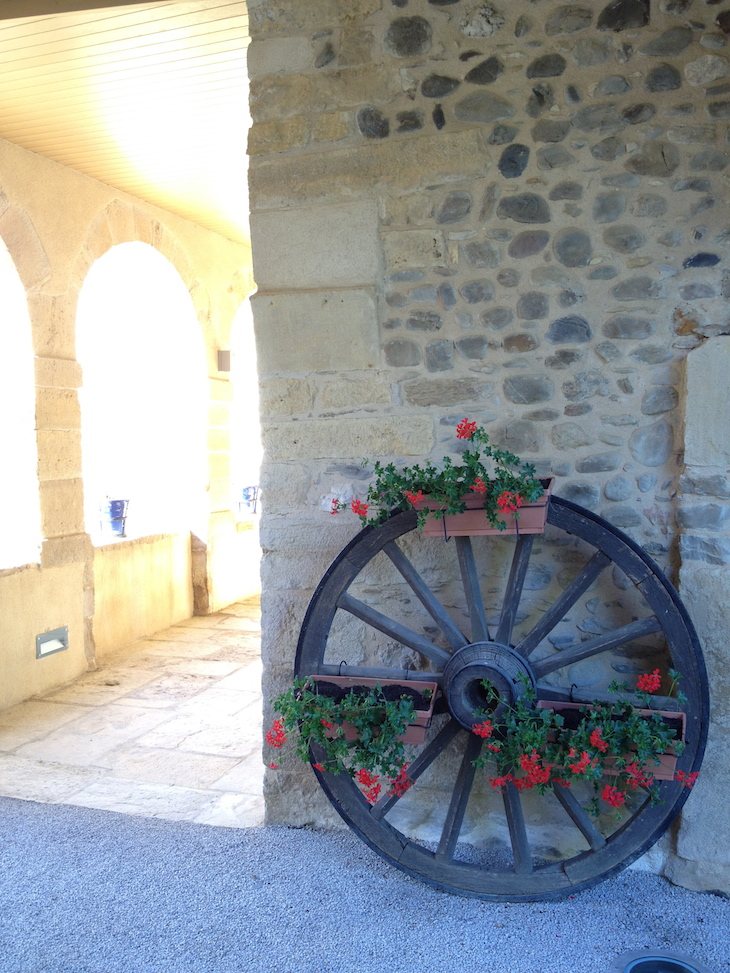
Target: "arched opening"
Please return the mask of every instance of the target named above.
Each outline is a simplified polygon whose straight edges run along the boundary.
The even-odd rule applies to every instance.
[[[0,293],[2,297],[2,312],[0,316],[0,413],[6,418],[0,425],[0,453],[5,459],[5,473],[0,479],[0,570],[39,561],[41,539],[39,493],[37,474],[37,446],[35,432],[35,385],[31,327],[24,288],[12,258],[4,243],[0,239]]]
[[[84,375],[81,397],[83,464],[86,527],[97,543],[113,539],[99,512],[105,499],[129,500],[125,534],[133,536],[190,531],[204,537],[207,527],[207,415],[208,395],[204,344],[190,295],[174,267],[152,247],[141,243],[125,243],[114,247],[92,265],[80,294],[77,321],[77,348]]]

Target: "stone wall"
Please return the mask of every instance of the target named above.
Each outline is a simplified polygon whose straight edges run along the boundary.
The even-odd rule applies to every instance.
[[[726,563],[725,539],[713,534],[728,518],[724,459],[708,475],[683,468],[687,354],[730,330],[726,299],[730,291],[727,186],[730,104],[729,5],[706,0],[616,0],[607,4],[454,0],[335,0],[314,4],[249,0],[251,97],[250,178],[257,328],[265,441],[263,549],[265,686],[267,694],[290,681],[295,643],[307,601],[330,560],[357,528],[328,517],[329,497],[363,494],[368,479],[362,456],[399,461],[428,456],[438,461],[453,446],[453,423],[465,414],[486,424],[491,437],[557,477],[556,493],[597,511],[637,539],[677,581],[681,551],[703,566]],[[293,768],[266,781],[269,821],[298,823],[332,819],[308,772]],[[695,835],[718,824],[691,801]],[[723,422],[722,410],[710,408],[702,416],[714,428]],[[730,885],[726,863],[712,886]],[[713,711],[728,713],[726,693]]]

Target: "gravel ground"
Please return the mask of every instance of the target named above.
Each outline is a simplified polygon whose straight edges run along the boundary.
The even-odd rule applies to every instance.
[[[444,894],[413,880],[386,864],[351,833],[278,828],[237,830],[0,798],[0,973],[362,973],[430,971],[456,973],[609,973],[618,955],[643,948],[673,950],[700,961],[714,973],[730,972],[730,901],[714,895],[688,892],[646,872],[631,871],[558,903],[496,904]]]

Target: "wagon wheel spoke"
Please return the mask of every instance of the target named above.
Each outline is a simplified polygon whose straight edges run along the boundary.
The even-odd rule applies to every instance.
[[[469,735],[459,770],[436,853],[437,858],[448,860],[452,860],[455,851],[473,784],[476,771],[474,763],[481,750],[483,740],[474,734]]]
[[[426,638],[422,636],[398,622],[388,617],[344,592],[337,601],[337,606],[349,612],[376,629],[405,645],[414,649],[438,665],[443,665],[449,660],[449,654]]]
[[[510,645],[512,633],[528,567],[534,539],[534,535],[520,535],[517,541],[510,572],[503,600],[502,609],[496,635],[495,640],[505,645]]]
[[[554,656],[536,663],[533,668],[536,677],[540,679],[549,673],[589,658],[600,653],[627,643],[637,638],[660,631],[661,627],[659,620],[653,616],[626,625],[614,631],[574,645],[559,651]]]
[[[599,576],[606,566],[611,563],[609,558],[599,549],[593,556],[576,578],[572,581],[557,600],[547,611],[529,633],[515,646],[515,650],[525,657],[529,657],[536,647],[557,625]]]
[[[456,720],[450,719],[448,722],[408,768],[408,777],[414,783],[451,742],[456,735],[462,728]],[[400,795],[392,793],[387,794],[374,805],[371,811],[371,817],[382,818],[400,799]]]
[[[532,861],[520,794],[517,788],[509,781],[502,789],[505,810],[512,849],[515,874],[522,875],[530,873],[533,869]]]
[[[556,797],[576,826],[587,840],[592,850],[597,851],[606,845],[606,840],[596,827],[590,817],[569,788],[558,785],[553,787],[553,791]]]
[[[453,650],[460,648],[468,641],[439,602],[429,587],[408,559],[395,542],[391,541],[384,546],[383,550],[412,589],[447,639]]]
[[[459,565],[464,589],[466,596],[468,611],[471,623],[471,638],[472,642],[489,640],[489,636],[479,578],[470,537],[466,536],[459,536],[455,538]]]

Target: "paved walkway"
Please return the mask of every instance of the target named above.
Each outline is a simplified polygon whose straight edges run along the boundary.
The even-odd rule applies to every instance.
[[[0,795],[54,804],[59,803],[167,819],[241,828],[263,825],[261,714],[260,611],[258,599],[248,599],[209,616],[194,618],[132,645],[105,661],[101,670],[87,674],[69,686],[0,712]]]

